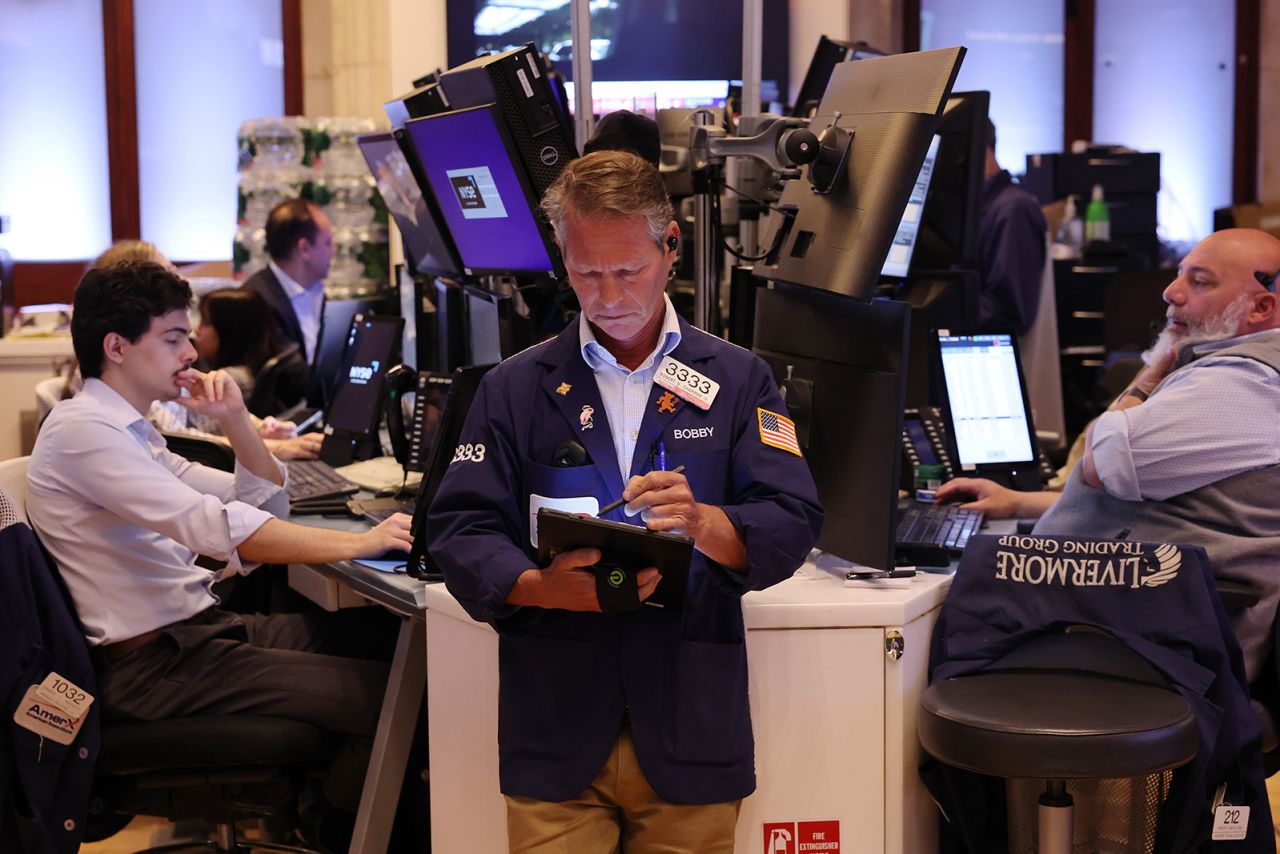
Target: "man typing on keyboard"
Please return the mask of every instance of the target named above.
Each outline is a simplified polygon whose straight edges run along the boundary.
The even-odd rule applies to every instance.
[[[196,357],[186,312],[192,297],[187,281],[155,263],[137,262],[88,271],[76,289],[72,336],[85,380],[84,392],[56,406],[39,433],[29,468],[29,516],[69,588],[94,656],[104,719],[145,720],[234,713],[258,714],[301,720],[346,735],[323,788],[327,800],[340,809],[355,811],[384,689],[393,637],[389,631],[381,648],[339,648],[345,638],[368,636],[339,626],[359,617],[336,614],[242,615],[221,611],[211,587],[220,575],[196,564],[200,555],[226,562],[229,570],[242,571],[259,563],[325,563],[411,547],[410,519],[402,513],[360,534],[304,527],[275,518],[261,507],[284,499],[285,469],[269,452],[252,424],[237,384],[223,370],[205,374],[190,368]],[[219,423],[237,455],[234,475],[192,463],[172,454],[145,415],[155,399],[172,400]]]

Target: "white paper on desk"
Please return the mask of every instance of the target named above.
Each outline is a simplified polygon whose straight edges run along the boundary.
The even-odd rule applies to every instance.
[[[543,507],[570,513],[583,513],[595,516],[599,510],[599,503],[597,499],[591,496],[583,497],[551,498],[531,493],[529,501],[529,526],[531,543],[535,549],[538,545],[537,522],[537,511]]]

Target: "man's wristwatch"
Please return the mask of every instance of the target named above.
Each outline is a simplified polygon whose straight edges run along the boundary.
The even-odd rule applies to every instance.
[[[1149,399],[1150,395],[1146,392],[1136,387],[1126,390],[1126,396],[1132,396],[1137,398],[1141,402],[1145,402]]]

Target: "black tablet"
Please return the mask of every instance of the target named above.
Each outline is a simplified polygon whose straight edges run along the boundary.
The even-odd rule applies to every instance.
[[[693,540],[687,536],[652,531],[638,526],[541,507],[537,513],[539,560],[544,567],[557,553],[579,548],[599,548],[603,556],[597,567],[603,571],[615,563],[624,562],[637,569],[653,566],[660,570],[662,579],[646,604],[677,608],[683,605],[688,573],[693,550]]]

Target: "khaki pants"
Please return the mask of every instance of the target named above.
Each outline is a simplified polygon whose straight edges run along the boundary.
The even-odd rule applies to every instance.
[[[741,801],[702,805],[671,804],[661,799],[648,784],[638,764],[629,727],[624,726],[610,755],[595,781],[579,797],[560,803],[507,795],[509,851],[513,854],[695,854],[733,854],[735,827]]]

